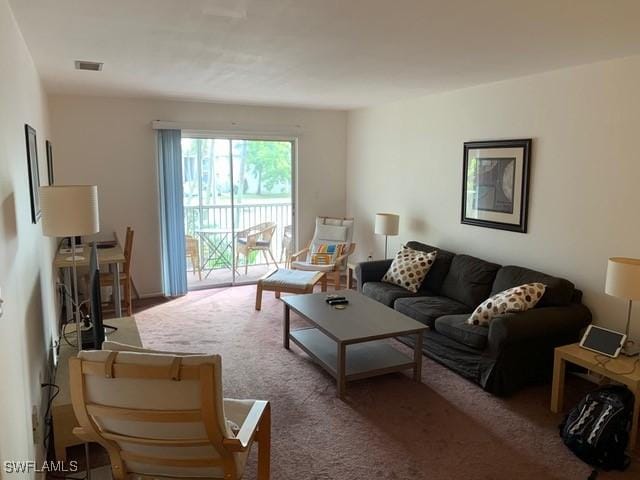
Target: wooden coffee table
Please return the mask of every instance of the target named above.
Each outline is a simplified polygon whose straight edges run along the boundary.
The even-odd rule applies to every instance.
[[[284,297],[284,323],[283,342],[284,348],[289,349],[291,340],[310,356],[337,380],[337,396],[343,398],[346,387],[346,382],[413,368],[413,379],[419,383],[421,379],[422,349],[423,332],[427,329],[425,325],[357,292],[349,290],[334,292],[346,297],[350,302],[345,309],[340,310],[330,306],[325,301],[327,294],[321,293]],[[412,358],[393,347],[386,339],[404,335],[415,335],[415,346]],[[292,309],[314,326],[290,331],[290,313]]]

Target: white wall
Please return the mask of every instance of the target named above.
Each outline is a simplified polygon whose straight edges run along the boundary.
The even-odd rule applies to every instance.
[[[600,323],[621,329],[626,321],[626,303],[603,294],[607,258],[611,256],[640,257],[640,225],[638,212],[640,179],[638,137],[640,126],[640,56],[574,68],[349,112],[348,123],[347,211],[357,219],[358,256],[364,259],[371,250],[378,259],[382,256],[383,238],[374,238],[372,224],[376,211],[395,212],[401,215],[400,235],[390,240],[390,250],[396,250],[401,243],[412,239],[424,241],[456,252],[467,253],[503,264],[518,264],[568,278],[585,292],[584,299]],[[529,234],[520,234],[460,224],[462,154],[464,141],[529,137],[534,138],[529,209]],[[634,337],[640,337],[640,305],[636,305]]]
[[[49,138],[46,99],[33,63],[6,0],[0,0],[0,137],[0,287],[2,291],[4,315],[0,319],[0,460],[35,460],[41,453],[41,439],[34,446],[31,431],[31,409],[33,405],[41,406],[40,377],[44,374],[55,321],[53,293],[52,264],[53,242],[43,237],[40,224],[34,226],[31,222],[24,126],[28,122],[37,132],[40,177],[46,185],[46,168],[45,139]]]
[[[345,202],[346,112],[335,111],[243,106],[155,100],[71,96],[52,96],[49,103],[55,139],[56,183],[97,183],[99,190],[101,231],[109,233],[116,230],[122,238],[127,225],[133,226],[136,232],[132,270],[135,283],[142,294],[153,294],[161,291],[155,137],[150,121],[159,120],[214,125],[237,123],[239,128],[281,126],[300,134],[297,171],[301,242],[307,242],[313,232],[313,222],[316,215],[344,215]]]

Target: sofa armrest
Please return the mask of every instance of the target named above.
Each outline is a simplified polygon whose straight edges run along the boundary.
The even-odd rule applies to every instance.
[[[524,341],[549,337],[578,337],[580,331],[590,323],[592,318],[590,310],[582,304],[575,303],[565,307],[546,307],[536,308],[518,313],[507,313],[494,318],[489,327],[488,342],[488,347],[492,352],[497,352],[507,345]]]
[[[356,267],[356,274],[358,291],[362,291],[362,286],[368,282],[379,282],[388,270],[393,260],[389,259],[387,260],[379,260],[359,263]]]

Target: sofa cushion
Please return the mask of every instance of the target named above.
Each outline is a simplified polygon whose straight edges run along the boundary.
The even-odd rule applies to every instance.
[[[423,283],[420,290],[427,290],[438,294],[441,293],[442,284],[450,268],[451,263],[455,255],[454,253],[444,250],[429,245],[414,241],[411,241],[406,244],[409,248],[426,252],[437,251],[437,256],[435,261]]]
[[[567,280],[518,266],[506,266],[499,269],[492,287],[492,295],[510,288],[527,283],[542,283],[547,287],[544,295],[537,305],[537,307],[558,306],[565,306],[571,304],[575,288],[574,284]]]
[[[471,309],[466,305],[446,297],[440,296],[421,296],[410,298],[400,298],[395,301],[394,308],[398,311],[414,319],[431,327],[433,327],[437,318],[447,315],[470,313]]]
[[[473,348],[481,350],[486,347],[489,329],[481,326],[467,324],[467,315],[449,315],[438,318],[435,322],[435,330],[445,336],[451,339]]]
[[[362,293],[371,298],[389,307],[393,307],[395,300],[399,298],[421,295],[425,295],[425,292],[413,293],[399,286],[383,282],[368,282],[363,285]]]
[[[535,306],[543,296],[545,292],[545,285],[540,283],[531,283],[508,289],[493,295],[478,306],[467,321],[468,324],[485,326],[489,326],[493,318],[506,313],[512,313],[523,312],[535,307]]]
[[[382,279],[382,281],[400,286],[414,293],[417,293],[435,260],[437,255],[435,251],[429,252],[428,253],[403,246],[396,255],[389,269]]]
[[[465,304],[473,309],[489,297],[496,274],[501,266],[467,255],[456,255],[452,261],[451,266],[442,286],[441,294]]]

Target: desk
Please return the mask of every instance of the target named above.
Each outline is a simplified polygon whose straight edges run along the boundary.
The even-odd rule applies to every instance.
[[[582,348],[575,343],[556,348],[554,354],[554,364],[551,405],[551,412],[558,413],[563,410],[564,386],[566,366],[566,361],[578,365],[607,378],[626,385],[635,396],[632,424],[630,433],[629,450],[632,451],[637,447],[640,407],[640,365],[636,364],[637,357],[629,357],[621,356],[615,359],[611,359]],[[606,361],[606,368],[603,367],[603,362],[599,362],[596,358]]]
[[[51,411],[53,423],[55,456],[57,460],[66,461],[66,447],[82,444],[82,440],[73,435],[72,430],[78,425],[72,407],[69,386],[69,374],[68,365],[69,359],[75,357],[78,349],[67,344],[61,339],[55,383],[59,388],[59,393],[52,402]],[[109,320],[105,323],[119,329],[107,335],[109,340],[134,346],[142,346],[136,323],[134,317],[122,317]]]
[[[113,274],[113,292],[116,317],[122,317],[120,284],[119,280],[120,274],[120,264],[125,263],[125,257],[121,246],[117,245],[110,248],[97,248],[99,266],[108,265]],[[55,257],[53,264],[55,268],[62,270],[64,281],[68,293],[72,293],[72,288],[71,284],[73,261],[70,259],[72,254],[67,252],[63,253],[59,249]],[[90,258],[90,247],[87,245],[82,245],[83,249],[82,253],[76,253],[76,256],[80,256],[84,258],[76,260],[76,267],[88,267]],[[73,321],[73,311],[71,299],[69,295],[65,294],[65,302],[67,321]]]

